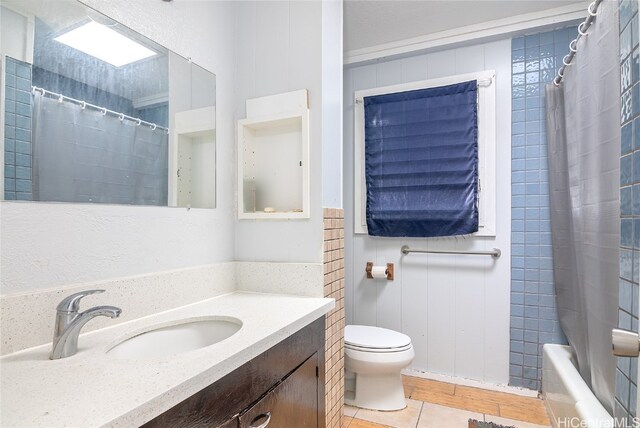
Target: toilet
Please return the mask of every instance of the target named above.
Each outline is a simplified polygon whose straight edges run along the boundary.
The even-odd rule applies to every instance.
[[[345,404],[357,407],[376,410],[391,411],[403,409],[407,406],[400,371],[411,363],[415,355],[411,340],[407,335],[388,329],[377,327],[358,325],[347,325],[345,331]]]

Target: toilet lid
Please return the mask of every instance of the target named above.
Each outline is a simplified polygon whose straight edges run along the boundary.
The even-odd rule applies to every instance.
[[[392,349],[405,347],[411,344],[411,340],[407,335],[388,329],[377,327],[357,325],[349,325],[345,327],[345,344],[357,346],[358,347],[376,349]]]

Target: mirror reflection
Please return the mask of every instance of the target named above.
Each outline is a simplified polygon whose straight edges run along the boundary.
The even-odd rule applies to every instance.
[[[3,60],[4,134],[4,200],[21,200],[215,208],[215,75],[120,24],[75,1],[51,2],[40,0],[3,0],[0,13],[2,21],[1,46]]]

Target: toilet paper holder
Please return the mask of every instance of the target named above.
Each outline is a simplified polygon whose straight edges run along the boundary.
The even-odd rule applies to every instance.
[[[385,275],[386,273],[386,279],[391,281],[394,280],[394,264],[392,263],[387,263],[386,266]],[[373,279],[372,271],[374,264],[373,262],[367,262],[365,271],[368,279]]]

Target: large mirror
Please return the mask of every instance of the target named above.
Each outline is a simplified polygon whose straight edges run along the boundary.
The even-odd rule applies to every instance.
[[[0,0],[0,46],[2,57],[1,114],[4,163],[2,177],[5,200],[47,201],[214,208],[216,203],[215,118],[216,83],[214,74],[75,0]]]

